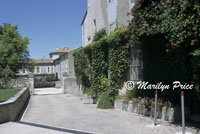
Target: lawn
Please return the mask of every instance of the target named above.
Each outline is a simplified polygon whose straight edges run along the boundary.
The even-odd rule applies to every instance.
[[[6,101],[7,100],[13,96],[22,89],[0,89],[0,102]]]

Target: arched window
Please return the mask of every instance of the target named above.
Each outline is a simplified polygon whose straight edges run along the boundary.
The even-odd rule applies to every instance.
[[[51,66],[47,66],[49,67],[46,67],[46,73],[51,73]]]
[[[40,67],[36,67],[36,73],[40,73]]]

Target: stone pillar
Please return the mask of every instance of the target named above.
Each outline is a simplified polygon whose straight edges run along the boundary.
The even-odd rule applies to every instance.
[[[63,84],[61,86],[63,90],[63,93],[65,93],[66,85],[65,80],[68,76],[69,78],[69,76],[68,72],[63,72],[62,76],[62,80],[61,84]]]
[[[30,73],[29,76],[29,90],[31,95],[35,94],[34,93],[34,77],[33,73]]]

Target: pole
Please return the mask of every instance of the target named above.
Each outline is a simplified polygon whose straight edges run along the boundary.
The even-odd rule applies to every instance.
[[[182,134],[185,134],[185,119],[184,106],[184,91],[181,91],[181,101],[182,115]]]
[[[156,122],[157,116],[157,90],[155,90],[155,100],[154,113],[154,126],[158,125],[157,124],[157,120]]]

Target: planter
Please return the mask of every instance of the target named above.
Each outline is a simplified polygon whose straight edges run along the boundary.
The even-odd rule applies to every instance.
[[[152,119],[154,116],[154,108],[151,107],[150,111],[150,115],[149,115]]]
[[[126,111],[131,112],[133,111],[132,102],[130,101],[128,102],[123,102],[122,109],[122,110]]]
[[[87,94],[83,94],[82,99],[81,97],[82,103],[87,104],[93,104],[93,99]]]
[[[138,114],[140,114],[144,115],[145,110],[145,106],[140,104],[138,104]]]
[[[162,107],[162,115],[161,119],[163,120],[167,120],[167,109],[168,111],[167,107]]]
[[[123,108],[123,101],[121,100],[116,100],[114,104],[115,109],[118,109],[122,110]]]
[[[160,112],[159,110],[157,113],[157,118],[160,119],[162,118],[162,111]]]
[[[132,112],[134,113],[138,113],[139,109],[138,111],[138,103],[132,103]]]
[[[175,108],[170,108],[167,110],[166,117],[167,115],[166,119],[167,121],[172,122],[180,122],[181,120],[181,108],[179,107]],[[190,111],[188,107],[185,107],[185,120],[188,120],[190,116]]]
[[[114,105],[116,109],[118,109],[139,114],[146,116],[150,116],[152,119],[154,116],[154,107],[151,107],[150,110],[146,110],[145,105],[143,105],[136,103],[131,102],[125,103],[121,100],[117,100],[116,102],[115,100],[115,105]],[[161,111],[157,111],[157,118],[160,119],[165,120],[171,122],[180,122],[181,120],[181,109],[180,107],[174,108],[168,108],[167,110],[167,107],[162,107]],[[188,120],[190,116],[190,112],[189,108],[185,107],[185,119]]]
[[[96,104],[98,103],[98,99],[96,98],[92,98],[93,102],[91,103]]]

